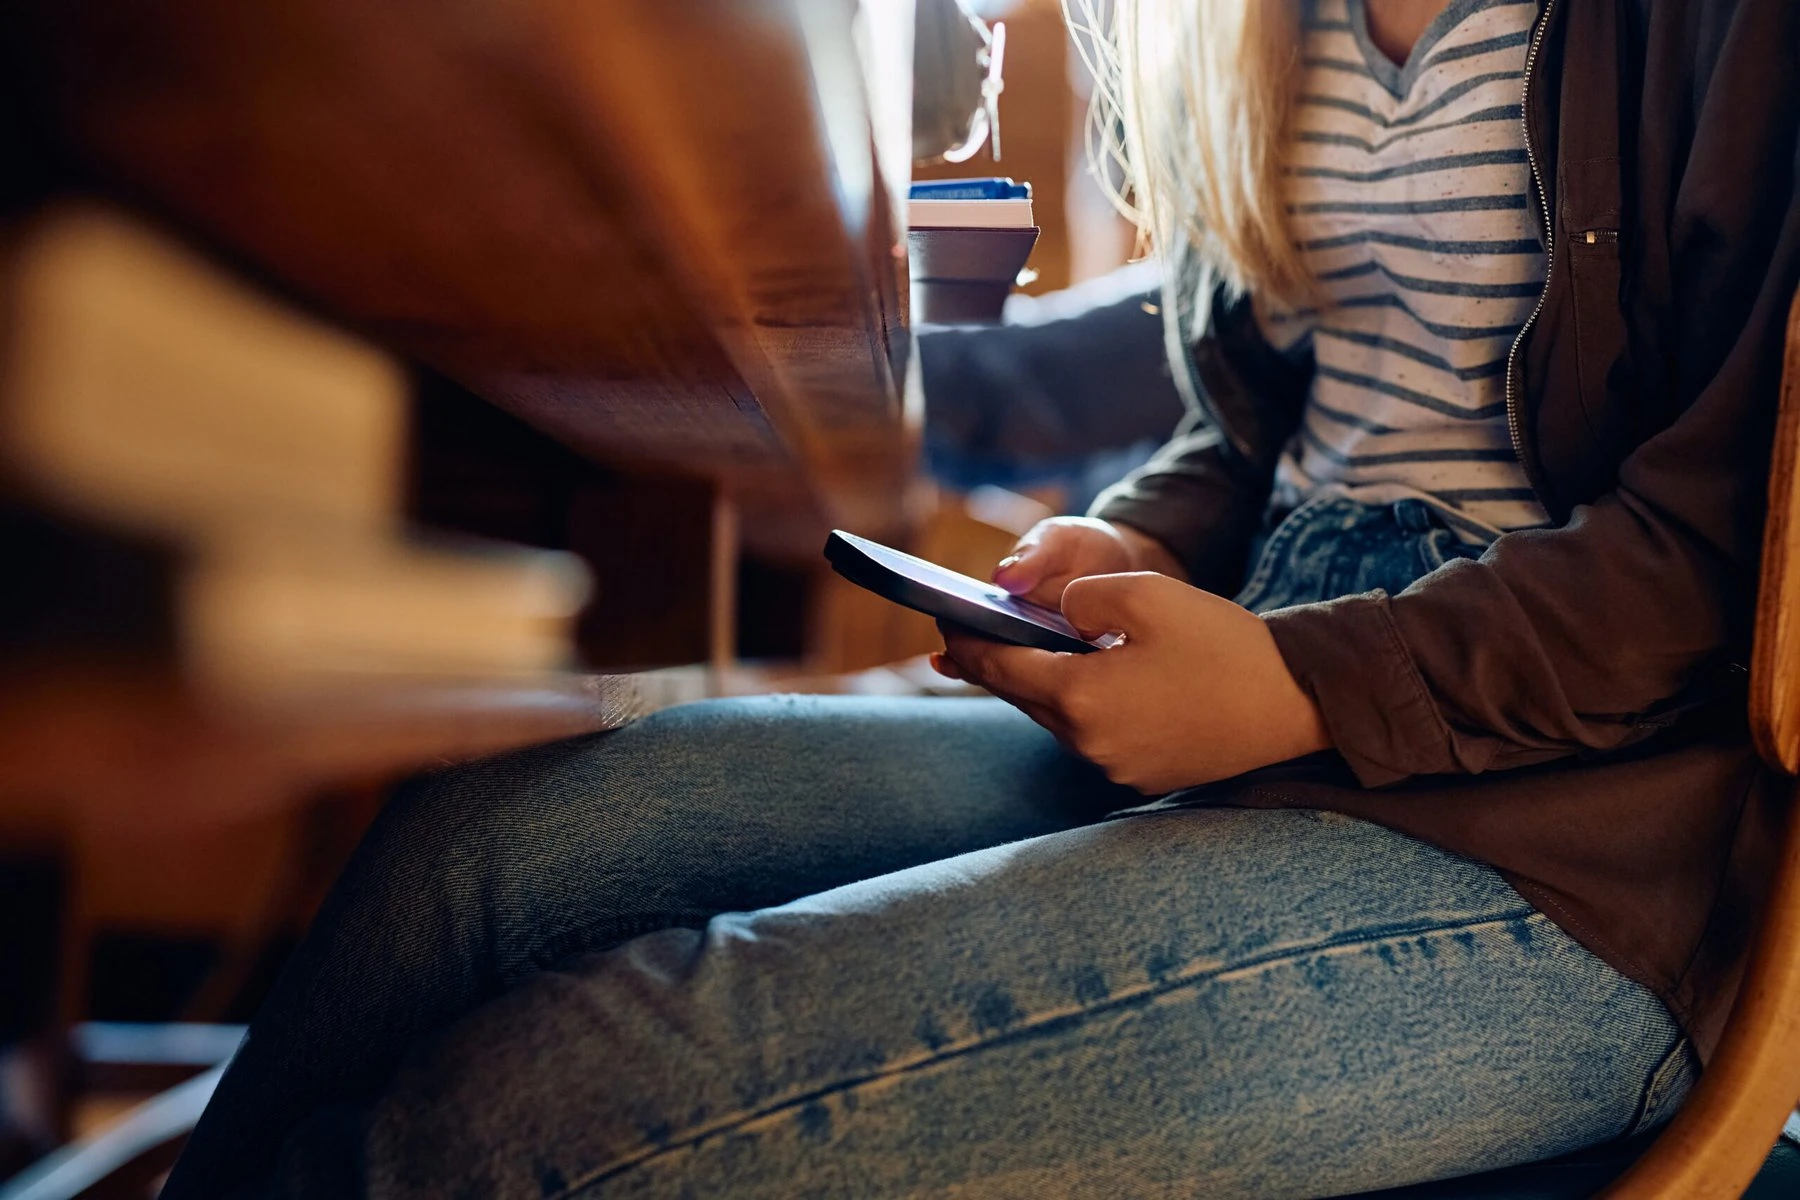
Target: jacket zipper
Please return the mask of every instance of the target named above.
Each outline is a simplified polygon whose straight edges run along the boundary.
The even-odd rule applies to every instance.
[[[1531,86],[1542,43],[1554,16],[1557,0],[1548,0],[1533,37],[1524,70],[1521,97],[1521,125],[1527,159],[1543,222],[1546,263],[1545,282],[1536,304],[1516,336],[1508,354],[1506,374],[1505,401],[1508,428],[1514,452],[1541,504],[1543,496],[1533,465],[1525,454],[1522,424],[1515,380],[1520,371],[1519,356],[1524,340],[1546,305],[1554,266],[1554,230],[1553,215],[1531,135],[1530,114]],[[1587,236],[1593,241],[1602,231],[1593,231]]]
[[[1586,245],[1613,244],[1618,243],[1620,235],[1618,229],[1606,229],[1598,228],[1585,231],[1577,237],[1579,242]]]

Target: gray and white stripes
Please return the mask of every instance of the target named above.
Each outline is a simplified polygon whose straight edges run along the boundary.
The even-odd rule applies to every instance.
[[[1318,367],[1302,427],[1277,468],[1275,502],[1291,507],[1316,494],[1344,494],[1370,504],[1415,497],[1432,502],[1466,541],[1486,542],[1501,532],[1546,521],[1512,448],[1505,415],[1504,384],[1506,355],[1542,290],[1546,260],[1528,194],[1530,175],[1520,122],[1521,79],[1538,0],[1453,0],[1422,36],[1404,68],[1393,63],[1369,39],[1361,0],[1319,0],[1307,6],[1301,92],[1288,159],[1286,187],[1293,228],[1324,292],[1321,308],[1300,312],[1259,304],[1264,330],[1278,347],[1311,349]]]

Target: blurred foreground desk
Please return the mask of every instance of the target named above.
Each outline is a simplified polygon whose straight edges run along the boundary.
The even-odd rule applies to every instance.
[[[377,342],[432,367],[588,456],[637,469],[670,470],[720,481],[739,502],[749,542],[814,555],[829,523],[877,532],[896,523],[912,459],[906,403],[906,268],[894,198],[908,180],[911,17],[909,0],[526,0],[442,4],[424,0],[156,0],[130,5],[74,5],[27,0],[4,37],[35,126],[61,157]]]
[[[125,6],[21,1],[0,12],[6,98],[0,137],[34,168],[5,185],[5,217],[23,231],[69,196],[100,197],[168,230],[262,293],[368,343],[428,380],[368,513],[318,522],[362,521],[365,542],[406,539],[405,516],[583,555],[594,569],[600,608],[648,587],[651,600],[608,611],[657,615],[659,584],[697,572],[709,610],[699,654],[729,659],[737,551],[810,564],[831,524],[892,536],[906,524],[918,403],[909,387],[906,268],[896,211],[907,177],[911,7],[905,0],[476,0],[446,6],[421,0],[154,0]],[[135,544],[167,568],[166,636],[130,644],[103,620],[40,637],[29,625],[0,631],[0,851],[73,863],[88,832],[157,844],[303,804],[339,783],[390,780],[422,767],[619,723],[636,709],[628,685],[543,663],[489,677],[402,655],[417,672],[320,672],[305,685],[214,691],[193,662],[192,565],[230,557],[243,524],[230,498],[149,515],[41,483],[0,428],[0,538],[23,518],[80,548],[89,529]],[[40,575],[16,611],[110,613],[119,581],[87,569]],[[66,871],[59,1022],[84,1013],[83,878]],[[586,626],[585,649],[617,647],[628,663],[640,628],[615,616]],[[258,546],[337,539],[290,512],[261,528]],[[257,382],[225,408],[255,417],[272,396]],[[482,493],[499,477],[540,489],[526,499]],[[28,338],[6,326],[0,366],[12,367]],[[443,416],[467,402],[507,427]],[[685,521],[646,535],[646,513]],[[392,619],[404,593],[396,583],[381,600]],[[208,477],[176,462],[169,479]],[[14,974],[8,988],[52,987]]]

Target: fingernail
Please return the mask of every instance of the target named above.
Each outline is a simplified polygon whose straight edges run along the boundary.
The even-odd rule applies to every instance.
[[[996,570],[1005,571],[1018,563],[1022,560],[1023,554],[1012,554],[1002,559],[997,565]]]

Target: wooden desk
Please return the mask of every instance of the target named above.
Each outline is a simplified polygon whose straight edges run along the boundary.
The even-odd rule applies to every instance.
[[[384,681],[357,679],[288,694],[236,698],[205,693],[162,669],[122,670],[114,663],[85,670],[65,663],[40,674],[9,672],[0,681],[0,831],[39,829],[48,835],[102,821],[114,835],[138,827],[165,829],[255,818],[325,785],[348,780],[377,780],[518,746],[616,727],[639,715],[643,708],[628,677],[563,675],[520,679]]]
[[[156,0],[120,7],[30,1],[10,8],[4,51],[45,138],[109,189],[147,204],[273,283],[394,350],[428,364],[589,456],[635,468],[672,469],[717,479],[741,500],[748,543],[813,556],[828,523],[879,532],[900,520],[913,450],[906,394],[906,265],[888,182],[905,171],[906,92],[881,81],[910,77],[910,3],[868,4],[866,54],[859,51],[856,0],[613,0],[492,0],[447,6],[426,0]]]
[[[157,216],[270,289],[449,379],[615,472],[686,475],[728,497],[747,548],[810,561],[830,524],[889,534],[904,523],[919,405],[908,385],[906,270],[892,184],[905,184],[911,16],[908,0],[611,0],[484,0],[447,6],[425,0],[155,0],[119,7],[23,0],[0,13],[0,65],[45,159],[44,192],[95,191]],[[52,848],[80,827],[142,820],[188,829],[289,804],[332,781],[375,777],[618,723],[632,708],[617,686],[576,677],[380,685],[233,706],[194,689],[176,665],[64,659],[42,672],[14,668],[0,680],[0,808],[13,829],[40,827]],[[712,579],[730,573],[714,547]]]

